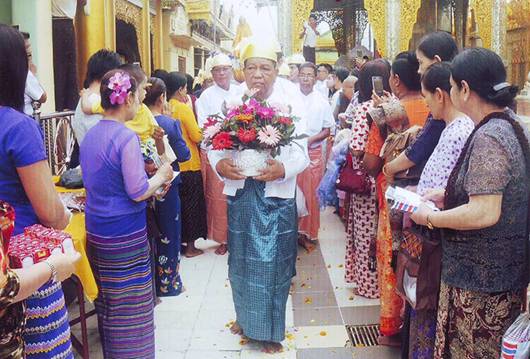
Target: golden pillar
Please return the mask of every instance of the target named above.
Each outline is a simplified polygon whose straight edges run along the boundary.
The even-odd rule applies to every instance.
[[[150,5],[149,0],[142,0],[142,12],[141,30],[139,34],[139,41],[141,44],[140,48],[141,50],[142,67],[147,74],[151,74],[151,41],[150,30],[151,26]]]
[[[486,48],[491,48],[492,42],[492,32],[493,26],[492,19],[492,15],[494,4],[494,0],[471,0],[471,6],[474,10],[476,23],[478,28],[478,33],[482,41],[482,46]]]
[[[154,69],[165,68],[164,53],[164,39],[168,38],[164,32],[163,21],[163,13],[161,4],[161,0],[156,0],[156,13],[153,26],[154,30],[154,47],[153,45],[154,53]],[[169,27],[165,29],[169,32]]]
[[[115,7],[114,0],[89,0],[84,8],[78,10],[76,21],[78,56],[78,76],[81,84],[83,83],[86,71],[87,62],[92,55],[100,49],[105,48],[112,50],[116,50],[115,39]]]
[[[386,39],[387,31],[386,33],[387,10],[386,1],[382,3],[380,0],[365,0],[364,3],[365,8],[368,14],[369,23],[372,27],[374,35],[376,42],[376,49],[381,56],[385,56],[386,50]]]
[[[292,53],[298,53],[302,51],[302,43],[303,39],[304,38],[300,39],[300,34],[303,30],[303,26],[306,21],[308,21],[309,16],[314,5],[312,0],[292,0],[292,7],[291,18],[294,20],[291,22],[292,30]]]
[[[410,39],[412,38],[412,34],[414,26],[417,20],[417,15],[421,5],[422,1],[420,0],[401,0],[400,16],[399,43],[399,47],[400,51],[408,51],[409,47]]]

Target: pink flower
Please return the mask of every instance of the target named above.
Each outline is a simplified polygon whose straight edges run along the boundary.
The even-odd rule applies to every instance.
[[[271,104],[271,108],[272,107],[278,111],[280,113],[284,115],[289,115],[291,111],[289,106],[284,104],[276,103],[275,104]]]
[[[276,111],[272,108],[270,107],[266,107],[260,106],[257,110],[257,114],[264,119],[272,119],[274,116]]]
[[[116,104],[122,105],[125,101],[128,95],[128,91],[132,86],[130,81],[130,77],[127,73],[117,72],[112,76],[109,80],[108,88],[113,91],[110,95],[109,99],[110,99],[111,104],[115,105]]]
[[[268,125],[258,131],[258,140],[263,144],[269,147],[276,147],[281,139],[281,136],[278,130],[274,127],[270,125]]]
[[[208,117],[205,124],[204,124],[203,128],[205,129],[211,126],[213,126],[219,123],[219,120],[217,118],[213,117]]]

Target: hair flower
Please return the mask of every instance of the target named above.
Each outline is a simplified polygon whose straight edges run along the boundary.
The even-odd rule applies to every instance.
[[[117,104],[122,105],[125,101],[127,97],[128,93],[132,86],[131,84],[130,77],[127,73],[116,72],[109,80],[108,88],[113,91],[110,95],[110,101],[113,106]]]

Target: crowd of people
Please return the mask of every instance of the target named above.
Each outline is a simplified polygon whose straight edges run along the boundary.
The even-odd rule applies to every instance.
[[[180,295],[186,280],[179,275],[181,253],[190,259],[203,253],[194,244],[200,238],[218,241],[217,255],[228,254],[229,274],[237,320],[230,330],[260,343],[268,354],[281,351],[285,333],[285,312],[299,245],[310,253],[318,246],[321,207],[332,204],[344,222],[346,233],[345,281],[353,284],[355,294],[381,301],[379,345],[401,346],[403,358],[499,358],[502,335],[523,310],[528,279],[528,236],[530,156],[528,134],[511,108],[518,89],[509,84],[501,57],[483,47],[460,51],[452,37],[443,31],[426,34],[415,51],[399,53],[394,60],[359,58],[355,69],[349,69],[306,61],[301,53],[284,59],[276,44],[249,40],[238,55],[243,68],[239,84],[233,59],[222,53],[213,54],[206,69],[208,80],[197,90],[190,75],[158,69],[149,76],[137,65],[125,64],[117,53],[102,49],[91,56],[72,124],[79,147],[79,161],[87,197],[86,210],[87,254],[100,292],[95,304],[104,358],[155,358],[154,313],[157,297]],[[10,26],[0,25],[0,142],[0,186],[2,241],[0,248],[0,357],[5,358],[73,357],[65,304],[60,282],[71,276],[80,254],[59,254],[28,268],[10,269],[6,253],[9,237],[36,223],[62,230],[68,225],[69,215],[55,191],[40,130],[36,121],[24,114],[24,91],[28,74],[28,54],[23,35]],[[224,116],[228,104],[251,99],[283,108],[299,120],[295,125],[296,140],[268,162],[257,177],[246,177],[232,159],[231,150],[216,150],[205,143],[203,129],[213,116]],[[425,202],[412,215],[392,208],[385,195],[396,186],[421,195]],[[24,299],[38,300],[56,295],[55,305],[35,323],[25,309]],[[313,18],[300,36],[318,34]],[[320,196],[323,190],[333,194],[330,203]],[[303,53],[313,56],[310,39]]]

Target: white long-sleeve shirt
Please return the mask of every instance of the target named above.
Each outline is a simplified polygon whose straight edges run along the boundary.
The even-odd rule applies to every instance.
[[[333,113],[330,105],[328,101],[324,99],[320,93],[314,90],[308,95],[302,94],[303,101],[307,116],[306,117],[306,134],[309,136],[313,136],[321,132],[323,129],[328,128],[332,131],[335,124]],[[312,145],[313,148],[321,145],[322,141]]]
[[[274,158],[283,164],[285,171],[285,178],[265,183],[265,197],[274,197],[287,199],[295,197],[297,175],[302,172],[309,164],[309,159],[306,140],[301,140],[286,146],[282,146],[280,155]],[[287,95],[275,86],[273,92],[266,101],[273,106],[291,107],[291,115],[298,117],[300,119],[296,124],[296,129],[295,134],[302,134],[306,133],[306,113],[304,109],[303,104],[299,97],[293,100],[291,96]],[[208,155],[211,166],[225,184],[223,193],[230,196],[234,196],[238,190],[244,187],[245,180],[232,180],[221,177],[217,172],[216,167],[218,162],[222,159],[227,158],[231,158],[231,151],[222,151],[210,150]]]
[[[241,98],[242,94],[237,85],[230,84],[229,90],[225,90],[216,84],[206,89],[196,101],[196,107],[199,127],[202,129],[207,119],[210,116],[218,114],[222,114],[222,108],[223,102],[228,101],[230,98],[238,96]]]

